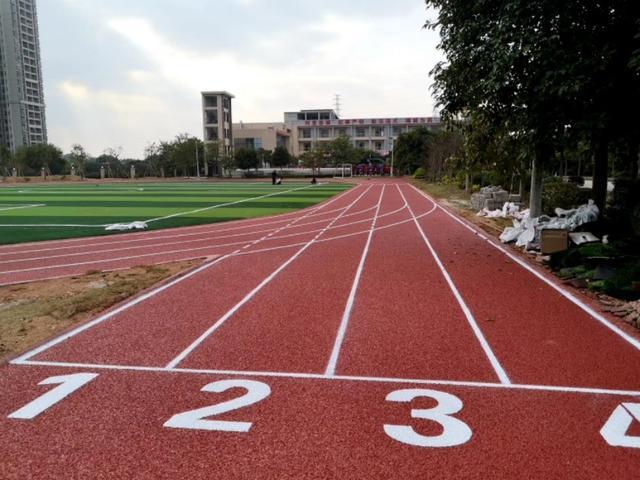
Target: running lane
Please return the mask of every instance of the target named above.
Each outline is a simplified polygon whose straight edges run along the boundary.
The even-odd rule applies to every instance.
[[[196,338],[214,321],[236,304],[266,277],[294,254],[294,248],[286,248],[259,255],[236,255],[221,257],[198,268],[195,273],[185,278],[180,278],[169,288],[155,292],[145,300],[108,316],[98,317],[100,322],[43,352],[35,357],[39,360],[50,360],[87,363],[100,363],[126,365],[162,366],[180,353],[183,348]],[[366,192],[363,187],[350,190],[325,206],[344,210]],[[305,217],[299,217],[290,223],[301,221]],[[286,224],[280,232],[286,231]]]
[[[322,373],[333,342],[333,334],[338,326],[366,240],[366,235],[359,234],[352,237],[333,241],[313,244],[292,264],[255,296],[253,300],[237,312],[232,319],[199,345],[195,351],[180,364],[180,368],[195,368],[237,370],[289,371]],[[351,234],[370,227],[378,212],[378,205],[386,204],[385,186],[375,186],[350,210],[361,210],[372,206],[377,207],[369,211],[368,225],[364,226],[359,223],[351,227]],[[349,232],[343,225],[340,229],[342,234]],[[344,215],[335,221],[334,225],[343,220]],[[325,232],[317,240],[324,240]]]
[[[413,222],[409,210],[405,208],[399,220],[406,221],[400,225],[376,231],[373,235],[369,255],[366,261],[353,307],[347,319],[348,327],[344,343],[338,346],[339,354],[336,373],[346,375],[372,375],[386,377],[498,381],[495,373],[437,265],[427,249]],[[387,201],[393,206],[405,205],[405,200],[398,187],[391,187]],[[422,203],[415,214],[428,216],[433,213],[435,206]],[[401,187],[405,195],[414,203],[414,194],[406,187]]]
[[[640,368],[616,368],[623,365],[639,365],[640,351],[597,321],[583,310],[448,215],[441,208],[433,214],[422,218],[419,222],[478,322],[497,357],[515,383],[523,383],[637,389],[640,385]],[[411,204],[428,203],[428,199],[413,197]]]

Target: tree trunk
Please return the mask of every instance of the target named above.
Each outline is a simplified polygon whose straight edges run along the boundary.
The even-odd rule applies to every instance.
[[[466,171],[465,174],[465,192],[469,193],[470,191],[470,176],[469,171]]]
[[[594,152],[594,162],[593,183],[592,190],[593,198],[600,211],[603,212],[606,205],[607,192],[608,174],[608,140],[604,134],[600,134],[595,141]]]
[[[530,217],[533,218],[539,217],[542,213],[542,166],[544,162],[541,154],[536,154],[532,162],[531,175],[531,185],[529,206],[530,210]]]

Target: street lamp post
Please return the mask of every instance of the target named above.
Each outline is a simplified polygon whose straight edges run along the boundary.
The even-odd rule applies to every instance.
[[[391,152],[391,161],[390,176],[393,177],[394,175],[394,137],[389,137]]]
[[[197,178],[200,178],[199,162],[198,153],[198,141],[196,137],[195,142],[195,148],[196,166]]]

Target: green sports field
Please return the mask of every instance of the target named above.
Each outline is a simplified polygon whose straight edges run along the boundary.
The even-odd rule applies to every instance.
[[[24,185],[0,188],[0,244],[5,244],[54,239],[110,234],[115,233],[104,230],[107,225],[140,221],[146,222],[149,229],[157,229],[210,223],[264,216],[288,212],[313,205],[347,189],[349,185],[310,185],[306,183],[288,183],[278,186],[267,183],[133,183],[53,185]]]

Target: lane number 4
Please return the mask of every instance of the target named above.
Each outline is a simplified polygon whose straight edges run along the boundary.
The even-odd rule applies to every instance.
[[[601,435],[609,445],[616,447],[640,448],[640,436],[626,435],[634,420],[640,423],[640,404],[636,403],[623,403],[618,405],[600,431]]]

